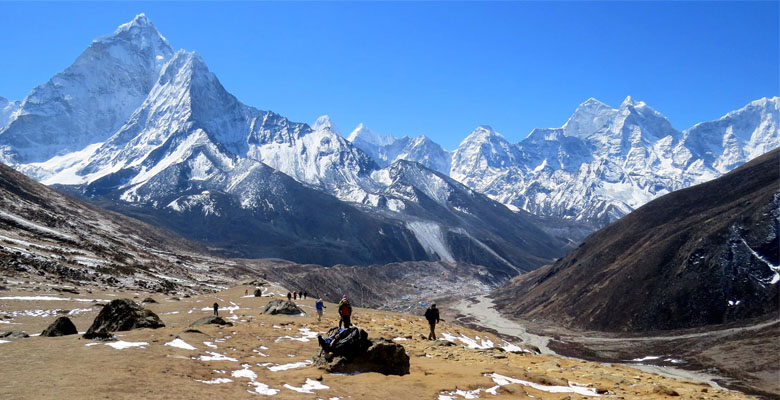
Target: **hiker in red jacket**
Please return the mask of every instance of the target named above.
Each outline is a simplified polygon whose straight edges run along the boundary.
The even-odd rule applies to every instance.
[[[338,311],[340,318],[339,327],[341,327],[343,322],[343,328],[350,328],[351,324],[350,320],[352,312],[352,308],[347,298],[347,294],[344,294],[341,300],[338,304]]]

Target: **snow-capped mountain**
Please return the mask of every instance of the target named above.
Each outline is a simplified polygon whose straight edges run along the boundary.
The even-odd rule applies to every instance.
[[[715,178],[757,156],[780,145],[779,98],[758,100],[713,122],[701,123],[686,131],[677,131],[664,116],[647,105],[627,97],[617,110],[594,99],[589,99],[578,107],[562,128],[534,129],[526,139],[516,144],[509,143],[503,136],[486,127],[479,127],[463,141],[454,153],[450,176],[503,203],[541,216],[549,216],[585,222],[594,227],[606,225],[658,196]]]
[[[70,100],[76,113],[38,116],[25,123],[25,104],[44,89],[36,88],[0,135],[0,142],[6,145],[12,166],[44,182],[100,202],[112,208],[162,226],[235,256],[285,258],[300,262],[329,264],[365,264],[417,260],[479,263],[487,267],[497,281],[537,267],[561,255],[565,241],[545,234],[530,215],[515,212],[420,164],[398,161],[382,169],[364,152],[342,137],[328,117],[321,118],[311,127],[241,103],[225,89],[198,54],[181,50],[174,53],[145,16],[139,16],[132,22],[121,26],[114,34],[93,43],[74,65],[51,80],[55,82],[69,71],[103,71],[106,61],[119,71],[132,70],[138,82],[126,85],[131,89],[109,89],[107,84],[87,82],[88,76],[82,74],[67,83],[68,92],[81,94],[83,98],[49,96],[37,102],[42,109]],[[26,132],[44,144],[47,136],[36,137],[52,121],[64,120],[61,130],[73,129],[73,141],[56,142],[45,151],[33,152],[26,141],[19,146],[12,139]],[[121,121],[109,133],[106,126],[88,120],[97,113],[88,100],[93,93],[80,86],[99,87],[108,104],[124,106],[104,110]],[[104,43],[119,47],[107,53],[122,57],[90,56]],[[136,108],[128,109],[127,99],[132,98]]]
[[[2,97],[0,97],[0,129],[4,128],[11,119],[14,112],[18,110],[20,102],[16,101],[12,101]]]
[[[102,142],[122,126],[133,111],[143,102],[156,80],[161,68],[173,54],[173,49],[142,13],[130,22],[122,25],[111,35],[95,40],[76,60],[70,67],[52,77],[48,82],[35,88],[21,103],[19,110],[15,112],[7,126],[0,131],[0,161],[11,164],[41,162],[68,153],[84,149],[87,145]]]
[[[401,138],[396,138],[392,136],[384,136],[374,133],[361,123],[352,132],[347,139],[354,145],[365,152],[382,167],[386,166],[398,160],[404,160],[417,162],[431,169],[445,174],[449,174],[451,158],[451,154],[425,135],[413,138],[405,136]]]

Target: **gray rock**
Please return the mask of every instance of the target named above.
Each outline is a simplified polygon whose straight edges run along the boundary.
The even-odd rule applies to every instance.
[[[259,288],[258,288],[254,290],[254,296],[257,297],[261,297],[262,295],[262,290]]]
[[[117,299],[112,301],[101,310],[84,336],[86,338],[92,338],[93,334],[100,332],[105,332],[126,331],[134,329],[147,328],[158,328],[166,326],[155,313],[147,309],[142,308],[141,306],[129,299]]]
[[[370,341],[371,343],[367,350],[349,359],[322,351],[314,358],[314,364],[324,369],[329,372],[344,373],[350,373],[377,372],[386,375],[404,375],[409,374],[410,364],[410,360],[403,346],[397,343],[381,338]]]
[[[294,302],[285,300],[278,299],[272,301],[268,303],[264,311],[265,314],[269,314],[274,315],[278,314],[291,315],[296,315],[304,313]]]
[[[71,320],[67,317],[59,317],[43,331],[40,336],[47,337],[53,337],[60,336],[73,335],[78,333],[77,329]]]
[[[28,338],[29,336],[26,332],[22,331],[8,331],[10,332],[6,332],[0,333],[0,338]]]
[[[210,324],[219,325],[234,326],[231,322],[226,321],[222,318],[217,316],[206,316],[192,323],[190,326],[191,327],[208,325]]]
[[[157,303],[157,301],[150,297],[148,297],[144,299],[143,298],[142,303]]]

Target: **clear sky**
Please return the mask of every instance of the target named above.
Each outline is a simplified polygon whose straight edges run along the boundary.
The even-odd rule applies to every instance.
[[[668,117],[676,129],[685,129],[697,122],[715,119],[758,98],[780,94],[780,9],[777,2],[366,2],[247,2],[225,3],[197,2],[133,3],[103,2],[65,3],[0,3],[0,96],[20,101],[32,88],[68,66],[93,39],[109,33],[143,11],[174,47],[197,51],[228,90],[249,105],[279,113],[295,121],[312,123],[321,114],[329,114],[345,136],[361,121],[377,133],[397,136],[426,134],[451,151],[476,125],[489,124],[513,142],[523,139],[534,127],[556,127],[563,124],[578,104],[592,97],[617,107],[626,95],[642,100]]]

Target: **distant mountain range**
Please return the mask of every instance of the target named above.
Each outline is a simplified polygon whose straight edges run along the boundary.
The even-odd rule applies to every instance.
[[[544,319],[584,329],[607,331],[643,331],[676,329],[726,323],[754,318],[777,318],[780,310],[780,150],[774,150],[715,180],[671,193],[654,200],[607,227],[591,235],[576,249],[554,264],[517,277],[494,293],[496,304],[502,312],[529,319]]]
[[[362,265],[400,261],[436,261],[478,263],[500,280],[534,269],[563,254],[567,240],[546,233],[544,223],[526,212],[516,212],[421,164],[400,160],[379,166],[375,160],[337,133],[326,117],[312,127],[290,121],[277,114],[244,105],[227,92],[196,52],[175,51],[143,14],[106,37],[95,40],[71,66],[31,92],[12,113],[0,133],[0,160],[44,183],[84,196],[105,206],[167,228],[235,257],[277,257],[306,263]]]
[[[562,128],[536,129],[521,143],[511,144],[488,126],[477,127],[452,153],[425,137],[399,139],[375,134],[362,124],[345,139],[327,116],[310,126],[244,104],[228,93],[197,53],[174,50],[143,13],[107,36],[97,39],[72,64],[18,102],[0,100],[0,160],[45,184],[50,184],[216,247],[227,255],[245,257],[278,257],[304,263],[361,265],[405,261],[438,261],[475,263],[491,267],[491,271],[505,278],[547,264],[589,233],[617,219],[659,195],[709,180],[780,144],[778,98],[758,100],[715,121],[700,124],[679,133],[666,118],[642,102],[627,98],[617,110],[591,98],[580,106]]]
[[[658,196],[713,179],[758,156],[780,146],[780,97],[757,100],[715,121],[700,123],[685,131],[677,131],[666,118],[643,102],[627,97],[617,110],[594,99],[589,99],[580,105],[561,128],[535,129],[520,143],[512,144],[488,126],[480,126],[464,139],[454,152],[449,153],[425,137],[399,139],[375,134],[361,124],[348,139],[383,165],[401,159],[419,162],[448,176],[516,210],[524,210],[536,215],[581,222],[592,230],[605,226]]]

